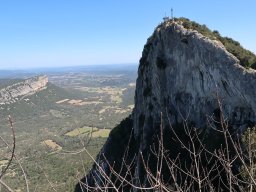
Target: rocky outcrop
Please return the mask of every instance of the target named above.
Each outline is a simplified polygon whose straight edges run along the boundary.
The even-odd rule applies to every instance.
[[[225,118],[229,121],[229,125],[236,129],[240,130],[255,124],[256,120],[256,71],[252,69],[247,69],[241,66],[239,61],[235,56],[228,52],[222,44],[218,41],[209,39],[198,32],[193,30],[186,29],[178,23],[173,21],[168,21],[159,25],[147,42],[144,48],[138,71],[138,77],[136,85],[135,106],[131,118],[128,122],[132,121],[129,131],[125,128],[128,137],[132,140],[133,152],[132,158],[135,162],[134,166],[132,170],[133,178],[143,178],[143,174],[140,173],[140,168],[141,162],[138,157],[142,154],[147,154],[151,145],[153,136],[159,129],[161,122],[164,127],[185,122],[190,122],[195,126],[199,128],[207,127],[207,123],[221,110]],[[120,153],[125,155],[125,151],[119,151],[118,155],[114,154],[110,155],[111,148],[116,141],[115,134],[112,133],[102,150],[97,159],[98,164],[102,169],[95,165],[89,174],[82,181],[86,181],[93,186],[101,186],[104,179],[98,175],[104,170],[107,175],[111,172],[108,165],[116,165],[120,160]],[[80,191],[81,187],[77,185],[76,191]],[[105,163],[107,158],[109,164]],[[120,136],[119,140],[124,140]]]
[[[0,92],[0,105],[3,105],[13,103],[25,97],[26,96],[31,95],[46,88],[47,86],[48,81],[48,77],[46,76],[40,76],[36,77],[30,78],[20,82],[13,84],[1,89]]]
[[[145,46],[139,68],[136,89],[135,107],[133,112],[134,126],[134,132],[136,137],[140,136],[143,130],[151,130],[155,129],[154,124],[160,121],[160,115],[162,112],[164,121],[168,119],[168,124],[179,123],[186,120],[194,123],[196,127],[206,127],[207,119],[213,115],[214,111],[220,107],[218,101],[220,101],[224,116],[229,119],[230,124],[236,127],[240,127],[245,126],[249,123],[256,122],[256,83],[256,71],[252,69],[246,69],[240,65],[239,61],[234,55],[230,54],[220,42],[211,40],[205,37],[196,31],[186,29],[182,26],[173,22],[165,22],[156,29],[154,33]]]

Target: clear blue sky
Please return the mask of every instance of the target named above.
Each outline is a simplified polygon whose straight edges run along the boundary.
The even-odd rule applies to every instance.
[[[46,67],[97,64],[134,63],[138,63],[142,50],[147,38],[151,35],[155,27],[161,22],[162,18],[165,14],[169,15],[173,7],[175,17],[180,17],[182,16],[206,25],[211,29],[217,29],[222,35],[231,37],[237,40],[246,48],[256,53],[256,0],[216,0],[212,1],[202,0],[92,0],[0,0],[0,69],[10,68]]]

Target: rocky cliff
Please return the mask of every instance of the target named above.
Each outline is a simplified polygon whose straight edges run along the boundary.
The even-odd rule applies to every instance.
[[[189,122],[198,128],[204,128],[208,126],[209,120],[214,119],[217,113],[221,110],[224,116],[228,121],[230,126],[236,130],[241,130],[256,123],[256,71],[252,69],[247,69],[241,66],[239,60],[233,55],[227,51],[223,44],[216,40],[212,40],[204,36],[197,31],[185,28],[178,22],[168,21],[159,25],[155,30],[153,34],[148,40],[144,48],[138,71],[138,77],[136,85],[135,106],[134,110],[131,116],[124,121],[112,131],[109,138],[98,157],[96,162],[91,172],[82,180],[82,183],[87,183],[91,186],[103,186],[107,177],[113,178],[112,181],[121,186],[123,181],[117,182],[115,174],[113,177],[113,169],[125,177],[125,172],[129,171],[131,176],[125,178],[132,183],[138,184],[138,178],[140,181],[146,181],[145,174],[141,168],[143,163],[139,157],[142,153],[147,160],[147,155],[151,149],[156,133],[159,132],[161,123],[163,128],[184,122]],[[121,169],[123,164],[129,165],[133,162],[132,166]],[[81,185],[77,184],[76,191],[81,191]]]
[[[0,89],[0,105],[3,105],[13,103],[21,99],[26,96],[31,95],[46,88],[47,86],[48,81],[48,77],[46,76],[37,76],[39,77],[35,77],[24,80],[14,84],[8,86],[4,88]]]
[[[256,101],[255,97],[256,93],[256,71],[252,69],[246,69],[240,65],[239,61],[234,55],[230,54],[220,42],[211,40],[205,37],[196,31],[185,29],[183,26],[173,22],[166,22],[159,26],[154,33],[149,39],[144,49],[139,68],[136,89],[135,108],[133,113],[135,137],[138,137],[143,129],[147,130],[156,129],[151,126],[160,121],[160,115],[162,111],[164,117],[168,117],[171,124],[175,123],[179,123],[184,120],[194,122],[196,127],[204,127],[207,122],[207,118],[212,116],[213,112],[219,108],[218,99],[221,103],[224,114],[235,127],[240,127],[245,125],[249,122],[255,122]],[[140,119],[144,119],[143,123],[140,123]]]

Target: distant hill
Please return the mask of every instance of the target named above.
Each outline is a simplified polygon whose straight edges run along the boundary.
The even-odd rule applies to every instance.
[[[2,81],[2,83],[0,91],[0,105],[3,105],[13,103],[19,100],[28,95],[32,95],[42,90],[47,88],[48,81],[48,77],[46,76],[37,76],[39,77],[35,77],[23,80],[14,79],[12,80],[6,80]]]
[[[52,109],[57,106],[56,102],[59,100],[64,99],[68,97],[76,98],[76,96],[66,90],[48,82],[48,78],[45,76],[41,76],[39,77],[35,77],[24,80],[20,79],[0,79],[0,118],[6,118],[6,116],[10,114],[16,118],[22,118],[37,115],[50,109]]]
[[[15,79],[19,78],[21,79],[35,76],[39,76],[43,74],[49,75],[56,74],[71,72],[78,73],[84,72],[89,73],[95,73],[99,74],[104,73],[104,74],[109,73],[113,74],[114,72],[118,73],[123,72],[127,73],[128,72],[133,73],[137,73],[138,64],[107,64],[103,65],[95,65],[75,66],[70,66],[46,68],[31,68],[19,70],[1,70],[0,68],[0,82],[2,78],[3,79]]]

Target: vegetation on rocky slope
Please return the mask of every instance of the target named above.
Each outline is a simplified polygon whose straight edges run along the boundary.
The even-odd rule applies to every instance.
[[[222,124],[216,123],[214,128],[197,129],[191,124],[186,122],[163,128],[160,124],[160,129],[155,131],[148,151],[140,151],[141,158],[140,176],[136,175],[134,158],[140,158],[135,156],[138,149],[136,142],[131,134],[132,126],[132,120],[130,117],[125,119],[116,127],[112,131],[110,135],[111,140],[104,153],[99,156],[100,162],[107,162],[106,167],[106,173],[109,177],[101,172],[96,171],[92,177],[84,178],[76,187],[76,192],[84,191],[80,188],[84,184],[90,186],[92,191],[102,189],[106,189],[111,192],[113,188],[122,191],[131,191],[135,187],[142,191],[147,191],[147,189],[162,191],[227,191],[231,190],[238,191],[250,191],[249,188],[254,191],[256,189],[254,184],[256,180],[255,161],[255,129],[250,129],[243,135],[242,140],[234,134],[232,127],[228,127],[227,121]],[[101,182],[99,187],[94,185],[100,177]],[[94,163],[94,170],[98,170],[98,166]],[[138,184],[132,184],[137,180]]]
[[[202,34],[203,35],[213,40],[217,40],[221,42],[225,47],[227,51],[231,53],[239,59],[242,66],[246,67],[250,67],[256,69],[256,55],[250,51],[242,47],[239,42],[232,39],[233,38],[226,37],[222,37],[218,31],[216,30],[211,31],[206,25],[201,25],[194,21],[181,17],[183,18],[175,18],[175,21],[180,22],[183,26],[184,27],[188,29],[196,30]]]

